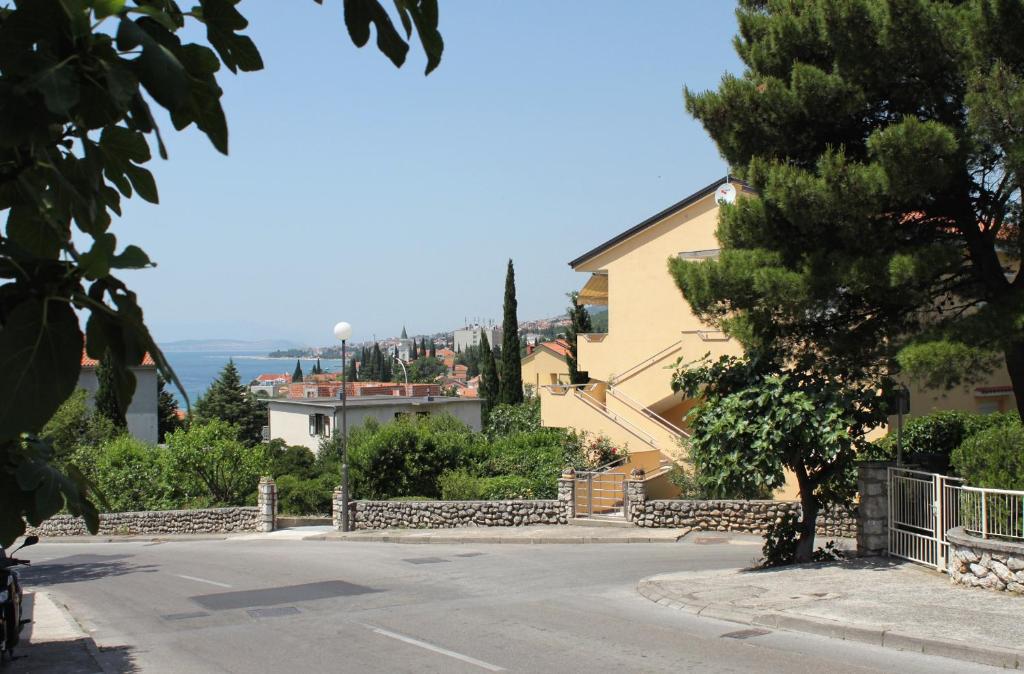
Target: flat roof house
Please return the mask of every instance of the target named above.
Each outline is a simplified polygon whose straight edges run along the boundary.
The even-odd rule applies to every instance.
[[[154,444],[158,443],[158,387],[156,366],[151,356],[146,353],[141,364],[130,368],[136,379],[135,391],[126,411],[127,430],[133,436],[141,441]],[[89,357],[83,349],[80,373],[77,386],[87,391],[87,404],[92,407],[98,386],[96,368],[99,362]]]
[[[340,430],[342,418],[342,401],[337,398],[320,397],[304,399],[278,399],[268,401],[269,423],[269,439],[282,439],[286,444],[304,446],[317,453],[321,439],[329,438],[336,429]],[[371,418],[383,424],[405,415],[449,414],[465,423],[476,432],[482,430],[480,399],[472,398],[433,396],[409,396],[378,395],[370,396],[349,397],[347,404],[347,422],[349,430]]]

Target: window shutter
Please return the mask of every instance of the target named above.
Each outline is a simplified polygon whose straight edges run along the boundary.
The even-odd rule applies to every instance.
[[[316,415],[311,414],[309,417],[309,436],[315,436],[316,432]]]

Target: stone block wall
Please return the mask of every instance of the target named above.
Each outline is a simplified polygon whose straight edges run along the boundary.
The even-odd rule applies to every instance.
[[[1024,543],[982,539],[968,534],[960,527],[948,531],[946,539],[949,543],[948,560],[948,573],[953,583],[1024,595]]]
[[[493,527],[523,526],[547,524],[566,524],[568,520],[563,502],[559,499],[543,500],[465,501],[357,501],[353,503],[354,529],[415,528]]]
[[[863,462],[858,465],[858,491],[860,495],[860,501],[858,509],[857,536],[857,551],[863,555],[883,555],[888,553],[888,467],[895,464],[888,462]]]
[[[200,534],[213,533],[254,532],[260,530],[260,509],[256,507],[230,507],[205,509],[108,513],[100,514],[99,534],[108,535]],[[70,515],[58,515],[44,522],[38,527],[29,527],[26,533],[46,537],[88,535],[84,520]]]

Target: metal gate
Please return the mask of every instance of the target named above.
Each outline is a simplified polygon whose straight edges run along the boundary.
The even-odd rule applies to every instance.
[[[593,517],[621,517],[625,516],[627,495],[625,485],[626,475],[621,466],[625,461],[621,459],[593,471],[577,471],[575,482],[575,507],[576,517],[582,518]]]
[[[889,467],[888,472],[888,492],[889,554],[932,567],[940,571],[946,571],[948,559],[948,544],[945,539],[946,531],[960,524],[961,492],[964,488],[962,479],[903,468]]]

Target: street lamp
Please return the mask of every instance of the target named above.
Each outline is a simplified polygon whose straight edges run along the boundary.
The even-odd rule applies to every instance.
[[[352,327],[349,323],[342,321],[335,325],[333,331],[336,338],[342,341],[342,385],[341,389],[342,407],[342,430],[341,434],[342,446],[342,504],[341,525],[342,531],[350,531],[349,512],[349,478],[347,444],[347,404],[346,381],[346,366],[347,362],[346,343],[352,334]]]

